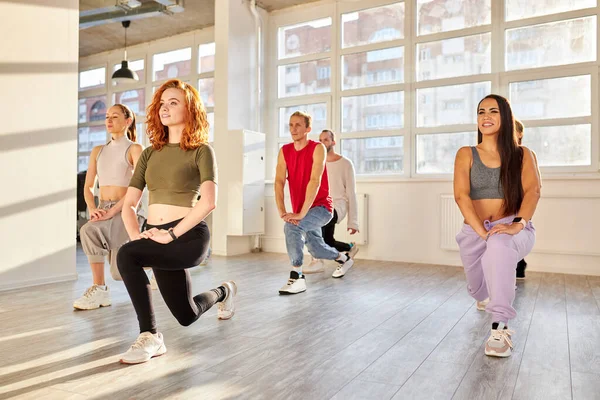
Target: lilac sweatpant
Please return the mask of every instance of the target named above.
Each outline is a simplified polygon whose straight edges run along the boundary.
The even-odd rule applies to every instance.
[[[466,223],[456,237],[465,271],[469,294],[477,301],[482,301],[489,297],[490,301],[486,308],[486,312],[492,313],[493,322],[504,322],[505,324],[516,316],[516,312],[512,306],[515,296],[516,275],[515,271],[518,261],[524,258],[532,249],[535,242],[535,229],[530,221],[526,227],[516,235],[502,234],[493,234],[486,242]],[[489,231],[496,224],[510,223],[515,217],[510,216],[493,222],[484,221],[485,229]]]

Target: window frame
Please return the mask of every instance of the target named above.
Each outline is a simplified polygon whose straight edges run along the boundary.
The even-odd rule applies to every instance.
[[[416,172],[417,154],[416,143],[418,134],[440,134],[470,131],[477,132],[477,124],[459,124],[436,127],[418,128],[416,123],[417,89],[487,81],[491,82],[491,91],[509,98],[509,83],[520,81],[555,78],[589,74],[591,78],[591,116],[546,120],[523,121],[526,127],[569,125],[581,123],[591,123],[591,166],[540,167],[545,179],[582,178],[600,179],[600,143],[598,123],[600,109],[598,88],[600,71],[600,2],[594,7],[510,21],[505,21],[505,0],[492,0],[490,24],[430,34],[417,35],[416,0],[405,0],[404,38],[390,41],[344,48],[342,44],[341,29],[342,14],[403,2],[396,0],[375,0],[367,3],[337,1],[327,4],[308,4],[271,13],[268,33],[270,41],[269,69],[276,72],[279,65],[308,61],[326,57],[331,59],[331,92],[325,94],[289,97],[279,100],[277,74],[270,73],[271,79],[267,82],[269,89],[269,124],[275,134],[269,135],[270,150],[277,149],[279,144],[291,140],[279,137],[278,110],[283,104],[292,105],[307,104],[328,99],[328,123],[334,131],[341,133],[335,150],[341,152],[341,140],[385,136],[404,136],[404,173],[389,176],[369,175],[357,175],[358,181],[452,181],[452,174],[420,174]],[[596,60],[591,62],[505,71],[505,40],[506,30],[545,23],[581,18],[596,15]],[[417,44],[479,34],[491,33],[491,64],[490,73],[432,80],[416,81]],[[341,134],[342,97],[379,93],[396,90],[404,91],[404,127],[397,130],[373,130]],[[404,47],[404,83],[387,85],[356,89],[342,90],[342,56],[346,55],[400,46]],[[328,17],[332,18],[331,35],[332,51],[278,60],[278,31],[280,27],[302,23]],[[275,150],[268,165],[268,171],[273,174],[277,154]]]
[[[128,60],[144,60],[144,79],[136,82],[121,84],[117,86],[112,85],[111,80],[113,66],[121,63],[123,55],[123,49],[116,50],[87,57],[80,59],[79,72],[104,66],[106,72],[105,87],[88,90],[79,90],[77,98],[85,98],[94,96],[105,95],[107,100],[107,106],[114,104],[115,94],[125,91],[143,89],[145,90],[145,109],[150,103],[155,89],[169,79],[153,81],[153,55],[188,47],[192,48],[190,74],[176,78],[188,82],[199,91],[199,79],[214,78],[214,71],[203,73],[198,73],[199,54],[199,45],[214,43],[214,27],[209,27],[204,29],[180,35],[155,42],[141,44],[127,49]],[[137,132],[140,138],[139,143],[146,147],[150,145],[148,138],[145,133],[146,121],[142,118],[135,121],[142,126],[142,132]],[[78,123],[78,129],[83,127],[104,126],[104,121],[94,121],[83,123]],[[92,152],[78,152],[77,161],[80,156],[87,156]],[[206,107],[206,113],[214,113],[215,107]],[[111,139],[107,132],[106,141]],[[79,149],[79,135],[77,139]]]

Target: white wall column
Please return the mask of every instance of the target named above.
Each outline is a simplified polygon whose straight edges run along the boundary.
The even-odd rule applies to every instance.
[[[0,36],[4,38],[0,43],[0,85],[2,92],[0,107],[4,116],[0,129],[0,181],[2,185],[0,200],[0,290],[66,280],[75,279],[77,139],[79,2],[75,0],[21,0],[0,2]]]
[[[214,255],[231,255],[247,253],[251,248],[251,238],[228,236],[227,232],[229,213],[229,193],[228,187],[233,178],[233,171],[228,166],[227,150],[230,146],[228,134],[229,130],[244,129],[256,130],[258,127],[256,109],[260,106],[257,96],[258,85],[257,70],[259,64],[256,55],[259,50],[256,32],[255,20],[248,6],[248,2],[240,2],[240,0],[225,0],[215,2],[215,40],[216,50],[215,73],[215,136],[214,145],[217,157],[219,170],[219,191],[218,206],[214,213],[212,227],[212,243]],[[267,13],[261,13],[264,22]],[[265,31],[263,23],[263,37]]]

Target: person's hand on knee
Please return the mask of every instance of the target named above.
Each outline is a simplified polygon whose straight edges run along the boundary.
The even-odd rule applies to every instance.
[[[97,222],[95,221],[99,221],[102,216],[106,214],[106,211],[102,209],[95,209],[90,211],[90,221]]]
[[[303,218],[300,218],[300,214],[294,213],[287,213],[282,217],[286,223],[287,222],[296,225],[298,225],[300,221]]]

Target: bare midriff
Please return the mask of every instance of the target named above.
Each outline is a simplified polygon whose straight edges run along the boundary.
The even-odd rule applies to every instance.
[[[503,200],[501,199],[483,199],[479,200],[473,200],[472,202],[476,212],[478,216],[482,222],[486,220],[492,222],[506,217],[503,212],[503,206],[502,208]]]
[[[128,187],[114,186],[101,186],[99,192],[99,197],[101,201],[110,201],[117,202],[122,199],[125,195],[127,191]]]
[[[151,204],[148,209],[148,223],[151,225],[160,225],[164,224],[180,219],[184,218],[192,209],[192,207],[185,207],[163,204]]]

